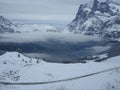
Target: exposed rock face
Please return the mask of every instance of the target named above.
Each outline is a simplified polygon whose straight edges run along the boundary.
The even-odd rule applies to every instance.
[[[107,40],[118,40],[120,37],[120,3],[118,2],[111,1],[107,0],[108,1],[101,2],[97,0],[95,0],[91,3],[89,3],[80,5],[79,9],[75,18],[68,26],[68,29],[73,32],[78,33],[82,33],[88,35],[98,35],[104,39]]]

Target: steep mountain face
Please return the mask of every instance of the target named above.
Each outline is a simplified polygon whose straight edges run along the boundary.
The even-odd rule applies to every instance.
[[[120,3],[118,2],[108,0],[103,2],[97,1],[99,0],[95,0],[91,3],[89,3],[80,5],[79,9],[75,18],[68,26],[68,28],[69,30],[74,32],[75,33],[82,33],[88,35],[98,35],[104,39],[105,40],[118,40],[120,37]]]
[[[10,21],[2,16],[0,16],[0,33],[5,33],[6,32],[13,33],[14,31],[14,29],[10,28],[15,25]]]

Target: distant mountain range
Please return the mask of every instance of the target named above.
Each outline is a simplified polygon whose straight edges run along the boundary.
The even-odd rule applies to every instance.
[[[0,33],[7,33],[5,32],[10,33],[17,33],[28,32],[26,33],[31,32],[39,32],[43,30],[43,31],[50,32],[61,32],[62,28],[58,26],[54,26],[45,24],[34,24],[30,25],[22,24],[15,24],[11,21],[2,16],[0,16]]]
[[[117,2],[109,0],[102,2],[97,0],[93,0],[95,1],[89,3],[83,4],[80,5],[79,9],[75,18],[68,26],[68,29],[71,31],[75,33],[82,33],[86,35],[97,35],[101,37],[102,37],[103,40],[108,41],[119,41],[120,39],[120,2]]]

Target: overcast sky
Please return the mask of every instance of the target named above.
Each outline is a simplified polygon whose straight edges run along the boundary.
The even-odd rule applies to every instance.
[[[67,24],[68,23],[74,18],[80,4],[83,3],[90,1],[91,0],[0,0],[0,15],[2,15],[10,19],[18,20],[22,21],[21,20],[25,21],[27,20],[46,23],[46,22],[61,23]]]

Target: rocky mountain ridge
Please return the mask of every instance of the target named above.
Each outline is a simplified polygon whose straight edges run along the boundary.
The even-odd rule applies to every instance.
[[[96,0],[92,1],[94,2],[83,4],[81,4],[76,15],[75,19],[68,25],[68,29],[73,32],[76,33],[82,33],[86,35],[99,35],[103,39],[109,41],[113,41],[117,40],[117,42],[120,38],[120,4],[116,2],[108,0],[103,2]]]

